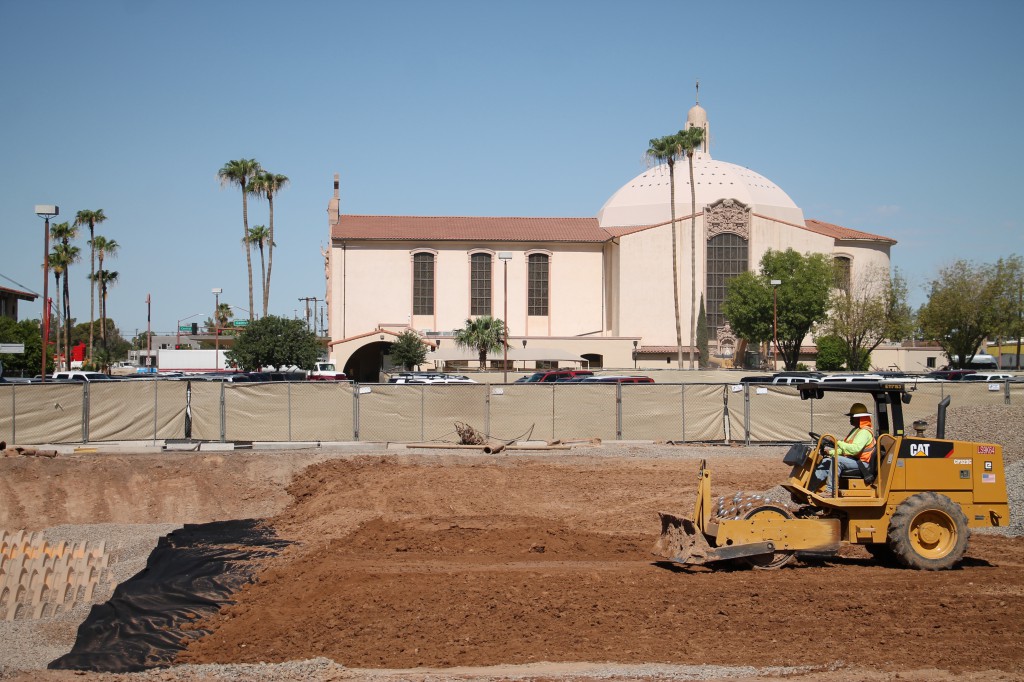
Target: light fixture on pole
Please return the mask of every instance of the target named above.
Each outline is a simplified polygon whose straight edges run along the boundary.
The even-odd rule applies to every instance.
[[[43,260],[44,280],[41,323],[42,344],[41,349],[41,381],[46,382],[46,365],[49,311],[48,293],[49,257],[49,218],[59,215],[59,207],[55,205],[35,205],[35,213],[44,220],[44,247]]]
[[[772,357],[772,369],[774,372],[777,368],[777,351],[778,347],[777,332],[777,288],[783,281],[776,279],[772,279],[770,283],[773,289],[773,345],[771,357]]]
[[[215,335],[215,369],[219,369],[219,340],[220,326],[218,322],[219,306],[219,295],[223,292],[223,288],[212,288],[211,291],[215,296],[215,307],[213,319]]]
[[[503,343],[503,383],[508,383],[507,378],[508,346],[508,298],[507,294],[508,290],[508,282],[507,269],[508,263],[512,258],[512,252],[499,252],[498,257],[503,261],[504,279],[504,297],[503,330],[504,334]]]
[[[151,296],[148,292],[146,297],[147,311],[147,360],[146,364],[148,368],[151,361],[152,340],[151,321]]]

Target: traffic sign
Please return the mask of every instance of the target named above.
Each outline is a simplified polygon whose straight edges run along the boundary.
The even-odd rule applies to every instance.
[[[193,330],[192,329],[191,325],[179,325],[179,331],[182,332],[190,332]]]
[[[249,321],[244,319],[241,319],[237,320],[233,320],[232,322],[233,326],[238,327],[243,327],[248,326],[249,322]]]

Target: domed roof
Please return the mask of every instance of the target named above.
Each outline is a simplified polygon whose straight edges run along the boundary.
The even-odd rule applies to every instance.
[[[708,153],[698,152],[694,156],[694,174],[697,210],[724,198],[735,199],[747,205],[754,212],[799,225],[805,224],[802,211],[780,187],[755,171],[733,164],[712,159]],[[671,221],[669,202],[669,172],[667,164],[661,164],[634,178],[620,189],[606,202],[597,215],[600,227],[651,225]],[[680,159],[675,166],[676,218],[690,215],[691,199],[688,162]]]
[[[698,103],[689,110],[687,116],[687,123],[695,127],[701,127],[707,123],[707,113]]]

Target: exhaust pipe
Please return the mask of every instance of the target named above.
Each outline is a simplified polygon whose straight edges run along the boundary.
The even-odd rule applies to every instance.
[[[936,432],[936,437],[939,439],[945,439],[946,412],[951,400],[951,396],[947,396],[942,399],[938,405],[938,410]]]

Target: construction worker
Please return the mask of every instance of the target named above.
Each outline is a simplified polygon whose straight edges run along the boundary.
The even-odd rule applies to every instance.
[[[815,486],[811,492],[815,492],[825,485],[827,497],[833,496],[831,468],[833,460],[837,462],[839,475],[848,470],[860,470],[858,462],[869,463],[877,447],[877,443],[872,430],[871,414],[863,403],[854,403],[847,414],[853,428],[845,439],[837,442],[834,448],[828,444],[823,446],[824,457],[814,472]]]

